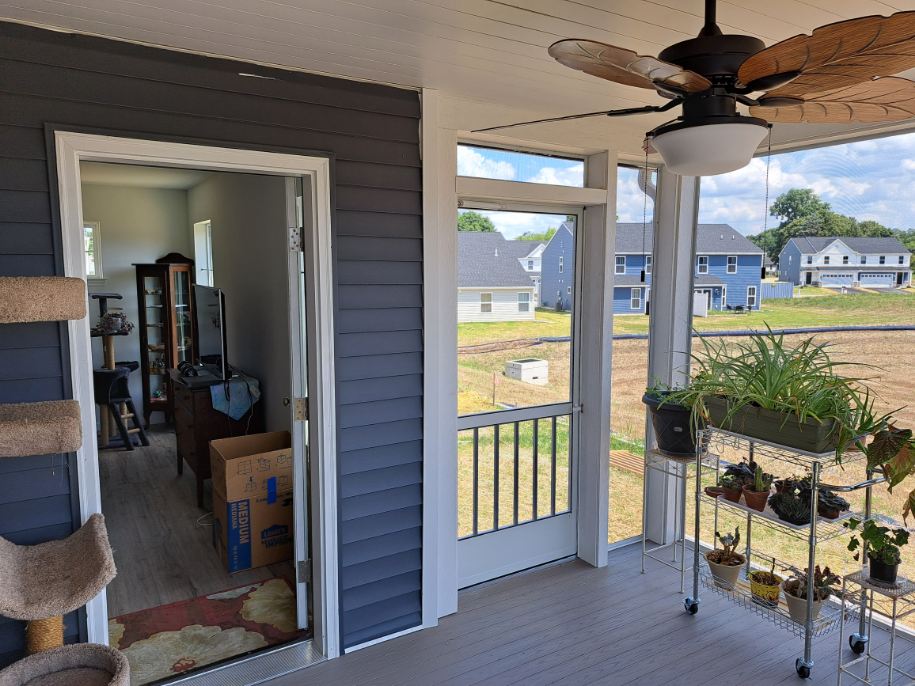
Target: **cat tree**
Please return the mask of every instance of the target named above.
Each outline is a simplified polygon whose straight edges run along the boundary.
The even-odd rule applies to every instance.
[[[0,671],[0,686],[129,686],[129,666],[123,654],[106,646],[90,644],[64,645],[63,616],[87,604],[114,578],[116,572],[103,516],[96,514],[88,518],[81,528],[66,539],[29,546],[16,545],[0,537],[0,615],[26,622],[26,643],[29,656]],[[75,400],[0,405],[0,458],[76,452],[82,443],[80,409]],[[0,324],[77,320],[86,316],[86,287],[81,279],[61,277],[0,277]]]

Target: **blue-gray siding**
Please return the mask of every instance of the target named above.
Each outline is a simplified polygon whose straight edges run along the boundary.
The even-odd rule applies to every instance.
[[[57,184],[46,133],[56,128],[238,147],[332,155],[334,162],[337,393],[339,417],[340,587],[343,645],[349,646],[419,624],[421,607],[422,311],[421,167],[418,136],[419,100],[416,92],[265,68],[172,52],[0,23],[0,275],[62,274],[59,225],[53,190]],[[18,542],[33,543],[69,535],[80,516],[71,455],[2,460],[0,468],[0,533]],[[0,402],[58,399],[72,396],[63,371],[68,367],[66,330],[57,324],[0,325]],[[22,625],[0,618],[0,664],[14,658],[22,648]],[[69,640],[82,633],[74,615],[67,623]],[[240,77],[238,71],[270,75],[274,80]]]
[[[542,307],[565,310],[570,310],[572,306],[572,294],[574,294],[575,274],[575,252],[574,237],[571,231],[563,224],[547,245],[542,254],[540,297],[540,303]]]
[[[801,255],[801,251],[793,241],[789,241],[785,246],[779,255],[778,267],[780,280],[789,282],[795,285],[800,285]]]

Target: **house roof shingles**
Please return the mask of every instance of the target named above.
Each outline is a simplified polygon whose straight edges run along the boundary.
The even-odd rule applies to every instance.
[[[536,248],[540,243],[521,241],[507,241],[500,232],[469,232],[459,231],[458,236],[458,287],[470,288],[474,287],[491,288],[498,287],[533,288],[533,284],[529,275],[518,262],[518,258],[524,257]]]
[[[793,244],[803,253],[818,253],[837,240],[842,242],[855,252],[863,254],[911,253],[896,237],[852,237],[834,236],[832,237],[799,237],[791,238],[788,243]]]
[[[763,254],[762,250],[728,224],[698,224],[696,243],[696,254]],[[652,234],[651,225],[645,232],[641,223],[621,223],[617,224],[615,248],[617,254],[643,254],[652,252]]]

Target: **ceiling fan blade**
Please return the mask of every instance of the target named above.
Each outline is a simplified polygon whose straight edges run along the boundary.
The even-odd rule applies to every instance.
[[[680,104],[684,100],[678,97],[670,100],[663,105],[638,107],[561,116],[514,123],[473,130],[472,133],[479,133],[522,126],[545,123],[572,120],[600,116],[616,117],[636,114],[667,111]]]
[[[750,108],[750,114],[771,122],[790,123],[843,123],[854,122],[873,123],[904,120],[915,117],[915,81],[897,77],[886,77],[826,92],[808,96],[802,101],[792,104],[784,98],[767,94],[759,100],[760,104]],[[773,104],[767,105],[767,100]]]
[[[565,39],[550,45],[549,54],[561,64],[603,79],[626,85],[684,93],[702,92],[710,88],[711,84],[706,78],[696,73],[650,56],[641,56],[633,51],[596,41],[580,39]]]
[[[815,29],[811,35],[798,35],[771,46],[746,59],[739,68],[738,80],[752,90],[765,90],[778,81],[789,81],[767,95],[778,97],[803,97],[808,93],[817,93],[849,86],[878,77],[892,75],[915,67],[915,11],[905,11],[888,16],[867,16],[826,25]]]

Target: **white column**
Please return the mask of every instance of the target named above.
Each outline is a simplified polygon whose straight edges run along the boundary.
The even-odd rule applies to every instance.
[[[655,227],[650,308],[648,384],[656,382],[673,385],[682,385],[688,380],[690,360],[696,229],[698,212],[699,179],[695,177],[682,177],[660,168],[655,213]],[[659,543],[669,543],[674,538],[674,514],[677,510],[679,496],[675,480],[657,472],[649,472],[646,493],[646,533],[649,539]],[[646,423],[646,448],[654,448],[655,441],[650,421]]]
[[[578,557],[595,566],[601,567],[607,564],[610,419],[610,397],[613,272],[612,265],[616,228],[616,154],[604,153],[587,158],[587,186],[606,190],[605,204],[586,206],[583,223],[579,233],[581,243],[579,301],[581,328],[578,340],[578,398],[581,409],[578,419],[579,466],[578,473]]]

